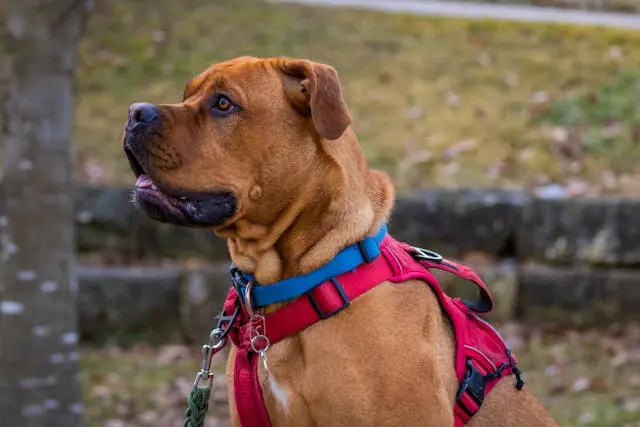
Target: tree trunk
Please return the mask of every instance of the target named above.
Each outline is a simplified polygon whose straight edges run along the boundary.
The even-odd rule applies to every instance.
[[[81,425],[82,415],[78,361],[76,313],[76,283],[74,265],[72,126],[74,110],[74,78],[78,43],[83,30],[87,7],[85,1],[69,0],[9,0],[5,5],[6,92],[3,99],[4,167],[0,219],[0,425],[8,427],[42,426],[55,427],[69,427]]]

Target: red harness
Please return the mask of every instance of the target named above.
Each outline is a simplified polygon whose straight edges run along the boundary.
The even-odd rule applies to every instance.
[[[333,315],[348,306],[351,301],[385,281],[399,284],[410,279],[423,280],[429,285],[451,322],[456,338],[455,369],[460,386],[454,407],[455,427],[464,426],[480,408],[485,397],[501,378],[512,373],[516,376],[516,387],[521,390],[523,383],[516,365],[516,360],[497,331],[476,314],[491,311],[492,301],[486,286],[476,273],[467,267],[444,259],[431,252],[414,248],[387,236],[380,245],[381,255],[371,262],[363,264],[352,271],[325,282],[306,295],[270,314],[251,318],[234,288],[229,291],[225,304],[223,319],[231,320],[228,335],[237,348],[234,364],[234,386],[236,407],[242,427],[270,427],[271,423],[265,406],[258,378],[259,351],[271,345],[299,332],[317,322]],[[452,298],[445,294],[432,272],[433,268],[446,271],[474,283],[485,298],[485,306],[471,304],[458,298]]]

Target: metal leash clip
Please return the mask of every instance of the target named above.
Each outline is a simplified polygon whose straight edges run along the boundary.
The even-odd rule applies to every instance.
[[[210,343],[202,346],[202,354],[203,354],[201,370],[196,375],[193,385],[194,388],[198,387],[201,381],[209,381],[208,386],[212,389],[213,381],[215,375],[212,369],[213,356],[226,345],[226,338],[223,338],[223,331],[217,327],[210,333]]]

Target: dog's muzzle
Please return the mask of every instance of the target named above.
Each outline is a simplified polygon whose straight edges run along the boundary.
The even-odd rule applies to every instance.
[[[154,220],[186,226],[204,227],[213,226],[221,226],[234,215],[238,207],[238,200],[232,192],[223,190],[209,192],[205,191],[192,191],[174,188],[166,182],[160,180],[156,181],[157,177],[154,173],[157,169],[150,160],[150,147],[152,143],[163,144],[162,137],[162,115],[158,106],[148,103],[135,103],[130,106],[123,144],[123,148],[131,168],[137,179],[134,200],[136,206]]]

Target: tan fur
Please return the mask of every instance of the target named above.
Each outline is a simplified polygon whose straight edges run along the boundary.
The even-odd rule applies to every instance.
[[[188,83],[182,104],[159,106],[170,125],[164,129],[162,141],[151,148],[154,177],[175,188],[209,191],[231,189],[239,199],[239,209],[232,219],[214,231],[227,239],[232,260],[243,270],[254,274],[263,285],[312,270],[329,261],[339,250],[374,232],[389,217],[394,200],[394,189],[386,174],[369,168],[350,124],[351,118],[342,96],[337,72],[330,66],[297,59],[261,59],[245,57],[214,65]],[[453,426],[453,398],[458,387],[453,366],[453,335],[433,293],[422,283],[413,281],[394,285],[386,283],[354,301],[349,309],[273,346],[268,352],[269,372],[259,371],[265,400],[274,427],[337,426]],[[527,389],[516,393],[512,377],[505,378],[487,398],[484,407],[473,420],[471,426],[548,426],[557,425]],[[204,106],[214,91],[227,92],[242,108],[238,113],[223,119],[212,119]],[[228,367],[229,395],[234,424],[238,425],[233,398],[232,364]]]

